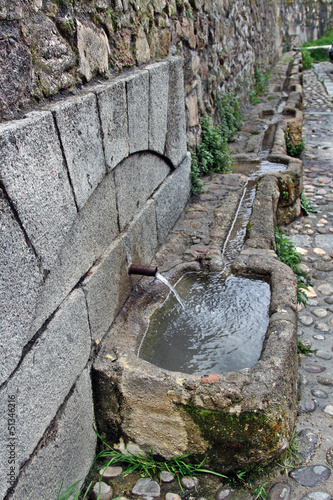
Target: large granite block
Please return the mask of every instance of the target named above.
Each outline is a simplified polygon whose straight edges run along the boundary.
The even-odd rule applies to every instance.
[[[35,112],[30,114],[24,119],[0,125],[1,178],[7,192],[14,204],[21,221],[32,244],[41,258],[42,264],[49,269],[52,265],[77,212],[53,118],[51,112]]]
[[[191,159],[190,153],[187,153],[187,155],[179,168],[168,177],[158,191],[154,196],[154,200],[156,201],[156,215],[157,221],[158,243],[160,244],[164,243],[169,233],[172,229],[184,209],[185,206],[190,193],[191,181],[190,182]]]
[[[84,276],[119,234],[116,205],[115,190],[113,174],[109,173],[94,192],[78,215],[61,249],[54,265],[46,279],[38,299],[36,318],[33,327],[34,332],[38,330],[50,315]]]
[[[131,263],[136,264],[146,265],[150,264],[155,255],[157,248],[157,236],[156,223],[155,204],[153,200],[150,200],[140,213],[137,216],[131,225],[130,225],[125,237],[128,250],[130,257]]]
[[[113,81],[107,85],[96,91],[102,129],[106,164],[108,169],[112,169],[129,154],[128,126],[127,111],[126,85],[124,79],[121,79]]]
[[[83,207],[89,197],[104,177],[106,169],[100,128],[100,124],[95,94],[91,94],[69,99],[51,108],[56,120],[72,184],[79,209]]]
[[[27,243],[22,230],[14,216],[0,188],[0,218],[1,222],[0,241],[0,348],[1,355],[0,374],[0,385],[2,385],[10,374],[16,367],[21,357],[24,345],[30,340],[29,331],[31,322],[33,318],[36,304],[36,298],[39,292],[39,288],[43,278],[38,265],[38,260]]]
[[[128,116],[129,146],[129,152],[132,153],[139,151],[143,151],[148,149],[148,125],[149,103],[149,73],[146,71],[141,71],[136,73],[135,73],[126,79],[127,96]]]
[[[149,72],[149,149],[164,155],[167,127],[168,103],[169,85],[169,62],[163,62],[151,65],[146,68]]]
[[[144,152],[135,154],[124,160],[115,170],[115,178],[120,228],[122,231],[126,226],[135,216],[169,173],[170,169],[166,162],[156,155]]]
[[[169,60],[169,89],[168,112],[167,135],[165,149],[165,154],[170,160],[175,168],[179,165],[184,158],[187,152],[186,131],[185,103],[184,96],[184,81],[181,57],[176,57]]]
[[[76,383],[73,393],[70,397],[54,428],[50,429],[44,439],[44,444],[26,465],[21,472],[19,480],[12,497],[13,500],[31,500],[52,498],[56,499],[62,482],[63,486],[62,491],[72,484],[84,478],[88,473],[95,456],[96,436],[93,430],[94,418],[90,377],[88,369],[85,369]]]
[[[107,250],[102,259],[97,265],[92,268],[89,274],[83,282],[84,289],[87,301],[92,337],[95,339],[101,340],[111,325],[117,314],[123,305],[131,290],[131,282],[127,272],[128,266],[124,241],[120,238]]]
[[[75,290],[61,306],[47,326],[42,334],[25,357],[14,375],[0,393],[0,477],[5,478],[8,471],[9,448],[5,445],[9,442],[8,417],[8,403],[10,396],[15,398],[16,411],[14,436],[16,458],[15,465],[15,475],[17,475],[21,466],[31,455],[53,419],[77,378],[87,364],[91,349],[91,339],[85,298],[82,290]],[[5,494],[8,486],[5,481],[0,481],[0,498]]]

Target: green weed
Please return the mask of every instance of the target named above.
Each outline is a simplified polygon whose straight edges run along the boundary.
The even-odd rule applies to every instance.
[[[308,298],[304,290],[308,290],[308,286],[311,285],[311,279],[307,272],[301,270],[298,265],[301,261],[301,256],[296,250],[294,245],[284,234],[280,232],[278,228],[274,228],[276,245],[276,252],[279,260],[284,263],[288,265],[293,271],[297,279],[297,302],[302,304],[305,306]]]
[[[309,51],[305,49],[302,49],[301,52],[302,56],[302,60],[303,70],[305,70],[309,69],[313,67],[313,60],[311,55]]]
[[[254,82],[251,90],[249,95],[249,99],[251,104],[256,104],[261,102],[263,100],[258,97],[260,96],[264,93],[267,87],[269,78],[270,76],[270,72],[268,69],[266,72],[262,72],[262,70],[256,65],[254,73]]]
[[[232,94],[228,93],[220,94],[218,92],[215,103],[218,114],[218,122],[220,130],[223,136],[227,142],[232,141],[236,132],[240,130],[242,126],[242,119],[241,106],[236,94]]]
[[[300,197],[301,203],[301,208],[303,212],[306,216],[310,214],[311,213],[317,213],[317,211],[314,207],[307,199],[304,193],[301,193]]]
[[[92,485],[92,481],[85,490],[85,492],[83,489],[79,488],[79,484],[80,484],[82,480],[80,480],[70,486],[64,491],[62,492],[63,483],[62,483],[59,491],[56,500],[66,500],[70,499],[73,500],[77,500],[80,498],[84,500],[86,499]],[[100,495],[99,493],[97,500],[101,499],[100,498]],[[80,496],[83,494],[85,496]]]
[[[287,450],[282,456],[282,462],[278,464],[281,468],[285,469],[287,475],[289,470],[297,467],[303,462],[299,454],[299,448],[297,440],[298,438],[298,434],[295,429],[294,429],[290,443]]]
[[[305,148],[305,144],[303,138],[296,145],[292,145],[291,142],[289,134],[288,128],[287,128],[285,136],[287,152],[288,155],[294,157],[299,157],[304,150]]]
[[[239,483],[245,487],[247,488],[253,499],[258,500],[267,500],[270,498],[269,494],[266,489],[268,482],[261,483],[258,485],[253,485],[250,481],[246,479],[247,473],[245,470],[244,472],[240,472],[236,473],[236,477],[234,482]]]
[[[308,346],[304,344],[303,343],[302,341],[298,339],[297,342],[297,350],[298,354],[303,354],[307,356],[309,356],[311,352],[311,347]]]

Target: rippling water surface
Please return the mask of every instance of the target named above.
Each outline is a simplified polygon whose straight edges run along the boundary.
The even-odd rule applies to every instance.
[[[162,368],[192,374],[203,374],[227,372],[253,366],[259,359],[269,319],[270,288],[267,282],[242,277],[230,276],[226,279],[219,274],[188,273],[175,287],[185,306],[185,311],[171,294],[161,308],[152,316],[150,325],[141,346],[139,354],[141,358]]]

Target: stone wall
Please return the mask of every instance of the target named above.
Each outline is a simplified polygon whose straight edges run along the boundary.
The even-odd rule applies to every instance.
[[[1,172],[1,195],[0,288],[1,330],[0,409],[1,475],[0,498],[30,499],[55,497],[63,479],[65,487],[86,475],[94,458],[96,441],[93,429],[93,409],[90,380],[90,370],[95,348],[104,336],[137,281],[126,274],[130,262],[149,264],[183,210],[190,191],[190,159],[186,146],[182,59],[176,57],[93,88],[83,95],[49,106],[48,110],[30,112],[25,118],[0,124]]]

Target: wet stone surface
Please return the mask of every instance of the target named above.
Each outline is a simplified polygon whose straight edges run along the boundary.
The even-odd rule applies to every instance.
[[[320,465],[315,465],[313,466],[301,467],[290,472],[290,477],[292,477],[295,481],[303,486],[313,487],[324,481],[329,478],[331,473],[330,469],[326,466]]]

